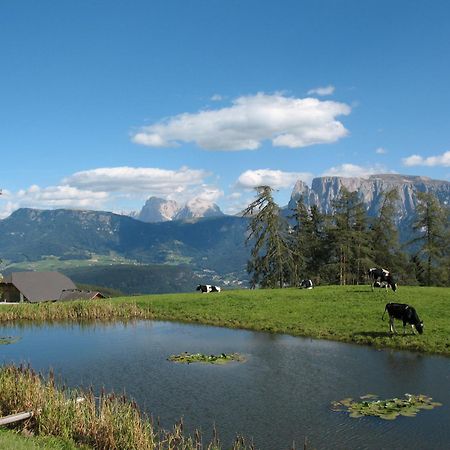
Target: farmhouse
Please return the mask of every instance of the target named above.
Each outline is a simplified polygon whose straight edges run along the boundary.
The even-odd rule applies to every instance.
[[[78,290],[75,284],[66,276],[57,272],[13,272],[3,278],[0,282],[1,301],[8,302],[29,302],[34,303],[46,301],[65,301],[77,299],[82,299],[105,298],[101,293],[93,291],[84,291]]]

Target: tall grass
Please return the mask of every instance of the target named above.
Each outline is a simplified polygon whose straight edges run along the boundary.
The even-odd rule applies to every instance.
[[[201,432],[196,431],[192,437],[184,434],[182,422],[175,424],[172,430],[165,430],[157,426],[139,411],[137,405],[124,397],[102,392],[99,398],[94,397],[93,391],[71,390],[57,387],[52,374],[45,378],[28,367],[8,365],[0,368],[0,415],[4,416],[25,411],[34,411],[32,418],[14,425],[16,429],[25,430],[36,435],[52,435],[97,449],[108,450],[195,450],[205,449],[212,450],[222,449],[215,432],[211,442],[203,444]],[[235,450],[253,449],[253,444],[248,445],[243,437],[237,437],[231,448]]]
[[[117,301],[104,300],[65,302],[66,303],[51,302],[46,302],[35,304],[0,305],[0,322],[9,322],[19,320],[44,321],[90,320],[110,320],[151,319],[155,317],[148,309],[140,307],[130,298],[131,302],[121,303],[119,308]]]

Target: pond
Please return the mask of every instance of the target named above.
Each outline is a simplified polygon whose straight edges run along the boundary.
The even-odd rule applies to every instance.
[[[68,386],[93,386],[98,391],[103,386],[109,391],[124,392],[137,401],[141,409],[158,417],[162,426],[169,427],[182,416],[188,432],[199,427],[209,438],[214,423],[225,448],[230,445],[236,432],[252,438],[257,448],[266,450],[289,449],[294,440],[297,448],[302,448],[306,436],[312,449],[382,449],[417,448],[436,449],[449,448],[450,434],[450,359],[407,352],[374,349],[360,346],[257,332],[165,322],[139,321],[134,323],[94,324],[67,324],[0,327],[0,336],[21,336],[20,340],[12,344],[0,346],[0,363],[29,362],[35,369],[46,372],[51,367]],[[442,407],[420,412],[415,418],[401,417],[393,421],[384,421],[376,417],[350,418],[347,413],[331,411],[331,401],[351,397],[355,398],[368,393],[376,394],[381,398],[401,397],[406,393],[427,395],[442,403]],[[171,355],[184,352],[214,354],[239,352],[247,361],[222,365],[200,364],[178,364],[166,360]]]

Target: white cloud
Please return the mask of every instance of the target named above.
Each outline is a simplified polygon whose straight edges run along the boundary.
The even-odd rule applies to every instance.
[[[450,167],[450,150],[440,155],[427,157],[425,158],[419,155],[412,155],[406,158],[402,159],[404,166],[435,166]]]
[[[219,101],[223,100],[223,97],[219,94],[214,94],[211,98],[212,101]]]
[[[83,189],[89,189],[93,191],[132,193],[145,193],[149,195],[160,196],[165,197],[172,194],[186,191],[189,187],[196,186],[203,184],[206,177],[211,175],[209,172],[182,167],[177,170],[168,170],[157,168],[111,167],[113,168],[100,168],[78,172],[64,179],[63,183]]]
[[[342,164],[342,165],[330,168],[323,173],[322,176],[330,176],[353,177],[360,177],[364,178],[374,174],[386,173],[388,172],[385,167],[380,165],[376,165],[372,167],[365,167],[347,163]]]
[[[156,196],[174,200],[183,203],[194,200],[205,203],[214,202],[223,196],[223,191],[213,185],[206,184],[204,180],[212,174],[203,170],[195,170],[183,167],[177,170],[169,170],[153,168],[116,167],[114,168],[100,168],[78,172],[62,180],[60,185],[45,187],[34,185],[16,192],[4,191],[0,198],[1,205],[0,212],[0,218],[6,217],[18,208],[25,207],[47,209],[59,208],[123,210],[127,208],[119,205],[128,204],[131,200],[141,202],[151,196]]]
[[[192,142],[205,150],[223,150],[227,151],[254,150],[260,147],[263,141],[270,140],[274,146],[297,148],[318,144],[334,142],[348,134],[342,123],[336,120],[336,116],[347,115],[352,111],[347,104],[330,101],[323,101],[313,98],[298,98],[286,97],[280,94],[271,95],[260,93],[253,96],[245,96],[237,98],[230,107],[213,110],[207,110],[192,114],[186,113],[174,116],[164,121],[144,127],[131,137],[133,142],[152,147],[174,147],[183,142]]]
[[[386,154],[387,152],[387,150],[386,149],[382,147],[378,147],[375,151],[375,153],[380,154]]]
[[[108,194],[104,192],[95,192],[88,190],[79,189],[68,185],[52,186],[43,188],[37,185],[33,185],[26,189],[22,189],[15,193],[9,192],[5,199],[8,202],[3,207],[0,215],[5,217],[17,208],[24,207],[49,209],[58,208],[70,208],[97,209],[102,207],[108,198]]]
[[[237,188],[252,189],[257,186],[268,185],[274,189],[287,188],[291,188],[295,183],[299,179],[309,184],[313,178],[313,174],[306,172],[287,172],[278,170],[266,169],[259,169],[257,170],[248,170],[242,173],[238,178],[236,185]]]
[[[324,87],[319,87],[312,89],[311,89],[306,93],[309,95],[315,95],[324,96],[333,94],[335,90],[335,88],[333,85],[329,85]]]

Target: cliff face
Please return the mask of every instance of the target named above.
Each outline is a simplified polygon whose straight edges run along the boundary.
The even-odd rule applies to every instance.
[[[173,220],[176,215],[181,209],[177,202],[171,200],[167,200],[155,197],[150,197],[146,202],[139,214],[137,216],[138,219],[142,221],[151,223],[167,221]]]
[[[218,217],[224,215],[216,204],[210,202],[206,202],[200,199],[194,199],[188,202],[183,206],[172,200],[167,200],[155,197],[150,197],[146,202],[139,214],[136,214],[136,218],[141,221],[150,223],[163,222],[175,220],[188,220],[206,217]]]
[[[426,177],[389,174],[371,175],[366,178],[322,177],[313,179],[311,188],[301,181],[297,182],[293,190],[288,207],[293,208],[302,194],[307,206],[317,205],[321,211],[328,214],[332,212],[332,202],[339,194],[341,187],[345,187],[350,191],[357,191],[366,205],[369,217],[376,215],[381,205],[382,193],[395,188],[399,193],[397,221],[399,223],[414,216],[417,204],[416,192],[432,192],[442,204],[450,205],[450,182],[430,179]]]

